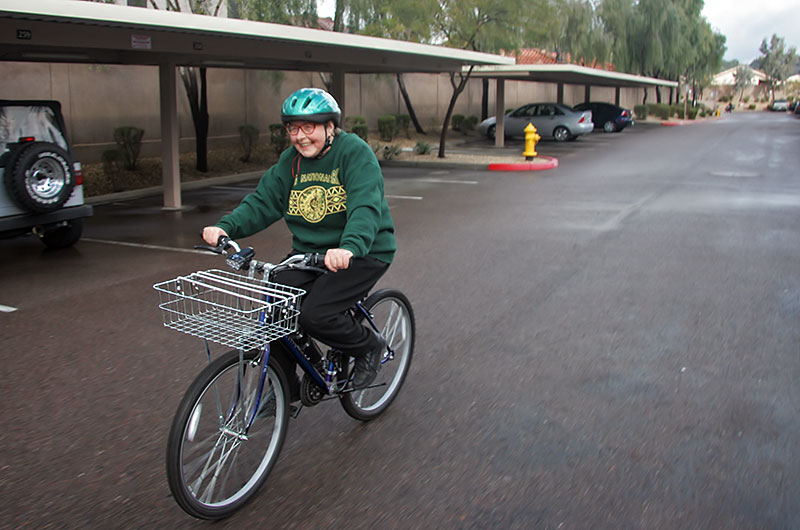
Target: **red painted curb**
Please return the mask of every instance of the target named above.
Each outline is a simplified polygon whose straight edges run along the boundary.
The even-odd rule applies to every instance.
[[[552,157],[541,156],[536,158],[541,159],[545,159],[549,161],[545,163],[521,162],[523,163],[493,163],[488,166],[488,169],[492,171],[533,171],[551,169],[558,167],[558,161],[556,158]]]

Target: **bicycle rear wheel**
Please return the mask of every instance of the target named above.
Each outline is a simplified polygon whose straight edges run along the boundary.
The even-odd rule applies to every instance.
[[[415,333],[415,323],[413,311],[409,301],[401,292],[390,288],[373,293],[364,303],[364,307],[373,315],[373,321],[393,351],[393,356],[385,352],[376,380],[365,390],[346,392],[340,395],[340,402],[345,411],[353,418],[364,421],[373,419],[385,411],[395,398],[404,382],[408,372],[413,354]],[[352,373],[352,358],[346,374]],[[369,325],[365,318],[362,324]]]
[[[262,370],[259,351],[253,350],[243,354],[244,363],[240,363],[239,351],[231,351],[222,355],[204,369],[192,384],[182,400],[172,424],[169,436],[166,458],[166,468],[169,486],[177,503],[189,514],[202,519],[220,519],[230,515],[248,501],[263,484],[277,459],[287,430],[288,416],[287,384],[282,369],[270,356],[258,411],[249,430],[246,426],[253,411]]]

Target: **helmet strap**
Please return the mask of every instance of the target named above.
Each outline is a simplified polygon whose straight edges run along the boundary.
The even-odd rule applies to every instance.
[[[323,157],[327,149],[332,145],[332,141],[333,135],[329,135],[327,125],[329,124],[327,123],[324,124],[325,134],[325,142],[319,153],[314,159],[319,159]]]

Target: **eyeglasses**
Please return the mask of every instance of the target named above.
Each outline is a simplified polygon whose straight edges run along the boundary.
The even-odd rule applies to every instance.
[[[299,126],[288,124],[285,126],[287,132],[292,136],[296,136],[301,129],[305,135],[309,135],[313,133],[315,129],[317,124],[311,122],[307,122]]]

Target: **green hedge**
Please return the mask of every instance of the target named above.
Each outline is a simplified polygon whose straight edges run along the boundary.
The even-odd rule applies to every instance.
[[[397,125],[397,121],[396,116],[389,114],[378,117],[378,127],[380,139],[382,141],[392,142]]]

